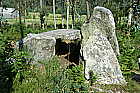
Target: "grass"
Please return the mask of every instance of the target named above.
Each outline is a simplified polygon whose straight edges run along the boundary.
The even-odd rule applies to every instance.
[[[84,83],[85,80],[82,74],[81,75],[82,70],[81,69],[82,66],[78,66],[74,67],[71,69],[63,69],[61,68],[59,59],[56,57],[55,56],[52,60],[48,61],[44,61],[37,65],[31,65],[29,69],[22,70],[23,75],[22,76],[24,77],[21,83],[20,80],[20,74],[18,70],[17,73],[13,83],[13,89],[12,93],[64,93],[62,92],[69,93],[80,93],[78,92],[83,91],[87,92],[88,88],[88,85]]]
[[[39,15],[40,14],[36,13],[36,17],[33,19],[32,15],[33,17],[33,13],[29,13],[29,16],[31,17],[26,17],[25,22],[25,24],[40,24],[40,20]],[[45,22],[46,23],[48,24],[46,25],[53,25],[54,24],[53,19],[53,14],[50,14],[44,18],[46,19]],[[75,21],[76,25],[77,23],[81,23],[82,22],[83,24],[86,18],[86,15],[82,15],[81,18],[76,18]],[[56,14],[56,21],[57,25],[63,24],[62,23],[62,19],[61,14]],[[15,23],[19,22],[18,18],[16,19],[7,19],[8,23],[11,24],[17,24]],[[72,17],[70,14],[69,19],[69,25],[72,25]],[[22,23],[24,23],[24,19],[22,16]],[[64,23],[66,26],[66,19],[65,17]]]

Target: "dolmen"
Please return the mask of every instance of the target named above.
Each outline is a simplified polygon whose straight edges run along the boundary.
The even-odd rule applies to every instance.
[[[126,84],[126,82],[124,78],[120,69],[119,63],[117,59],[117,57],[120,53],[119,52],[119,47],[115,31],[115,25],[114,18],[112,12],[108,9],[107,9],[103,7],[96,6],[98,7],[95,7],[92,15],[89,20],[86,21],[81,28],[81,30],[65,29],[60,29],[47,32],[45,32],[37,34],[28,34],[23,40],[24,45],[26,50],[30,51],[34,61],[37,62],[50,59],[54,56],[58,54],[59,55],[71,55],[68,53],[72,52],[71,56],[72,55],[74,55],[71,59],[72,61],[76,60],[77,61],[81,61],[78,59],[81,59],[84,65],[85,78],[88,80],[90,79],[90,72],[97,76],[97,82],[100,84],[117,84],[121,85],[122,84]]]

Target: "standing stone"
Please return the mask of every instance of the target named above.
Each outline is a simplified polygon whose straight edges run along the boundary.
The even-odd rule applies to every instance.
[[[103,7],[95,7],[94,10],[93,15],[88,22],[83,25],[81,31],[83,38],[81,48],[81,52],[83,57],[85,61],[85,76],[88,80],[89,78],[89,72],[91,72],[91,71],[95,74],[96,74],[98,79],[97,82],[103,84],[125,84],[125,80],[120,69],[120,68],[116,55],[120,55],[119,54],[118,42],[115,33],[115,24],[113,16],[110,10],[107,9]]]
[[[110,10],[103,7],[97,7],[99,6],[95,7],[93,15],[91,19],[94,17],[98,18],[98,19],[102,20],[102,24],[106,30],[106,32],[105,32],[108,39],[116,55],[120,55],[119,51],[119,47],[116,35],[115,30],[115,23],[113,15],[111,11]]]

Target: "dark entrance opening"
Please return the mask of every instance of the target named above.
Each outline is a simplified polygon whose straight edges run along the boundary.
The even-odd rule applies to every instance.
[[[55,45],[56,49],[56,54],[57,56],[61,56],[67,60],[71,63],[73,63],[77,65],[79,65],[80,50],[81,49],[80,40],[65,40],[57,39],[56,42],[56,47]]]

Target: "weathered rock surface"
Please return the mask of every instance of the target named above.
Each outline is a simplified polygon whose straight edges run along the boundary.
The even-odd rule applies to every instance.
[[[26,40],[24,41],[24,45],[29,52],[32,56],[33,60],[36,62],[50,59],[52,57],[55,55],[55,47],[56,41],[54,37],[52,37],[46,36],[46,37],[35,35],[30,35],[30,38],[29,35],[28,36],[29,38],[25,37],[27,38],[23,40]]]
[[[59,30],[55,30],[47,32],[40,33],[39,36],[45,36],[43,37],[47,36],[54,37],[56,39],[68,40],[72,40],[81,39],[80,30],[66,29],[57,29]]]
[[[115,23],[113,15],[111,11],[110,10],[103,7],[97,7],[99,6],[95,7],[93,15],[93,17],[100,18],[98,19],[102,20],[102,25],[104,25],[104,27],[106,30],[106,35],[114,51],[116,55],[120,55],[119,51],[119,47],[118,42],[116,37],[115,28]]]
[[[91,71],[98,76],[98,83],[105,84],[124,84],[125,82],[124,78],[122,75],[118,61],[116,55],[119,55],[119,51],[118,42],[115,33],[115,24],[113,16],[110,10],[107,9],[103,7],[95,7],[94,10],[93,15],[90,19],[89,22],[84,24],[81,31],[83,38],[81,48],[81,52],[83,57],[85,61],[85,76],[88,80],[89,78],[89,72]]]
[[[74,40],[81,39],[80,31],[78,30],[72,30],[68,29],[70,30],[64,29],[60,29],[56,30],[47,32],[45,32],[38,34],[28,34],[27,37],[26,37],[23,39],[24,47],[26,47],[26,49],[30,52],[32,56],[34,61],[36,62],[40,61],[47,60],[51,59],[55,54],[56,41],[57,39],[66,40],[70,40],[68,41]]]

